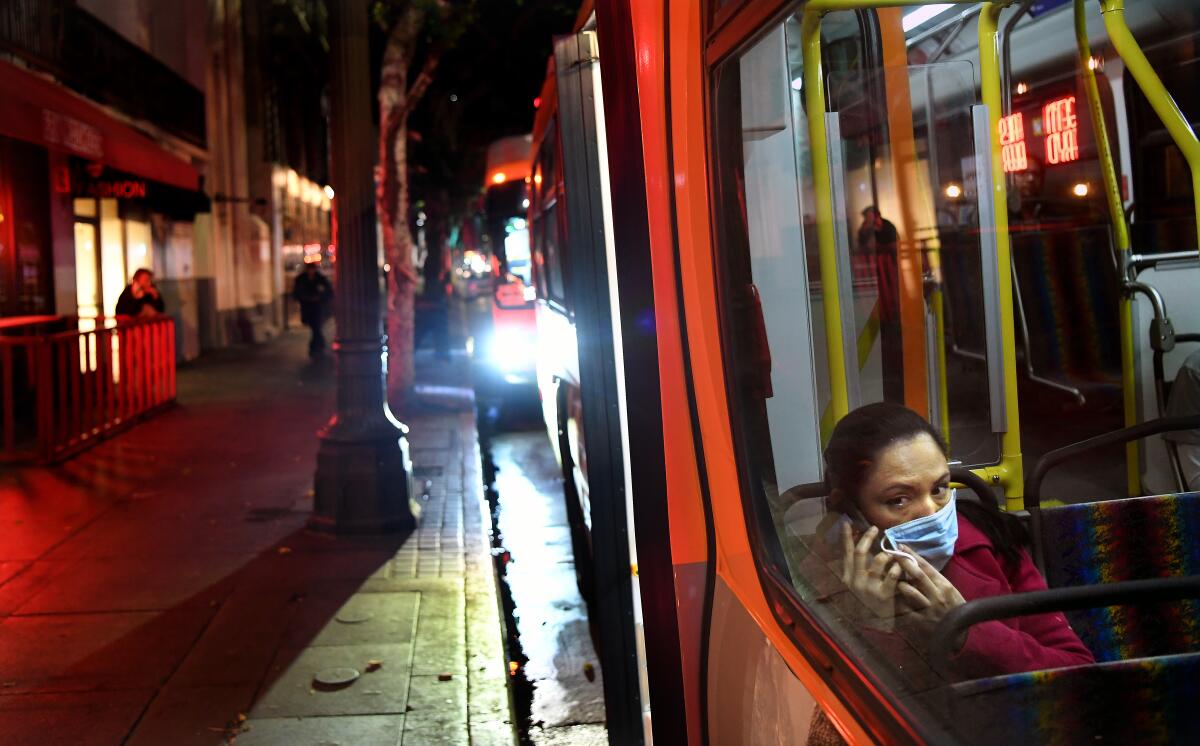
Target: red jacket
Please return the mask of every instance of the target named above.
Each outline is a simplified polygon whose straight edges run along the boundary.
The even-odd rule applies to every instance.
[[[1094,656],[1074,632],[1061,612],[982,622],[970,627],[964,646],[953,660],[962,677],[974,678],[1094,663]],[[997,553],[987,536],[959,513],[959,532],[953,555],[942,573],[959,591],[966,601],[1004,594],[1045,590],[1047,585],[1027,553],[1022,549],[1020,563],[1014,568]]]

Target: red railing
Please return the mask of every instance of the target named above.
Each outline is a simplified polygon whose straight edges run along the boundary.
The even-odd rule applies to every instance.
[[[25,321],[13,320],[0,326],[0,460],[56,461],[71,455],[173,403],[176,393],[174,324],[170,318],[130,319],[85,319],[40,317]]]

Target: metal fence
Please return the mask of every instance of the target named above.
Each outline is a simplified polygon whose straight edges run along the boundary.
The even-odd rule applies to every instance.
[[[176,396],[175,328],[171,318],[131,319],[84,319],[43,317],[24,324],[6,326],[0,334],[0,460],[50,462],[64,459],[170,405]]]

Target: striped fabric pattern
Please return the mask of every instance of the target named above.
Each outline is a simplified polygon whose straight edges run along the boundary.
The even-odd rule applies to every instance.
[[[1002,676],[954,684],[959,717],[970,720],[977,743],[1072,745],[1084,743],[1123,744],[1194,743],[1200,729],[1200,652]]]
[[[1195,492],[1045,508],[1042,512],[1042,543],[1048,585],[1054,587],[1118,582],[1128,580],[1200,574],[1200,494]],[[1200,650],[1200,601],[1188,601],[1150,606],[1109,607],[1069,613],[1073,628],[1101,662]]]

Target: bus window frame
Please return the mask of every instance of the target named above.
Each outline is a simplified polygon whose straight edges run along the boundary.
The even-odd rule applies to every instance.
[[[1165,126],[1150,106],[1149,101],[1132,75],[1126,72],[1122,78],[1131,155],[1128,182],[1133,196],[1131,230],[1137,225],[1172,218],[1171,209],[1180,207],[1190,213],[1194,204],[1187,196],[1170,198],[1162,197],[1166,189],[1164,176],[1148,164],[1145,140],[1151,137],[1163,140],[1161,152],[1167,153],[1174,149],[1185,170],[1188,166],[1177,145],[1170,138]],[[1170,64],[1162,64],[1165,57],[1168,63],[1172,61],[1171,57],[1176,51],[1175,42],[1190,37],[1200,46],[1200,30],[1189,34],[1163,39],[1143,50],[1157,70],[1173,70]],[[1147,183],[1156,184],[1159,202],[1148,202],[1144,197]],[[1195,128],[1200,124],[1200,112],[1196,113],[1196,121],[1185,110],[1184,114]],[[1138,248],[1145,253],[1157,253],[1151,248]],[[1170,246],[1158,251],[1171,251]]]
[[[735,367],[734,322],[730,296],[731,283],[721,275],[729,262],[723,234],[728,230],[719,209],[724,193],[720,183],[720,154],[716,134],[718,69],[731,62],[793,13],[804,12],[796,3],[761,4],[750,3],[739,6],[730,16],[730,27],[711,29],[704,56],[706,132],[711,244],[713,248],[714,284],[722,361],[726,412],[730,427],[742,509],[756,573],[775,621],[801,655],[830,685],[830,689],[870,734],[887,743],[920,743],[944,733],[927,724],[918,731],[915,718],[889,691],[894,672],[868,667],[833,635],[833,630],[803,600],[780,568],[788,568],[778,532],[766,507],[766,492],[751,453],[742,411],[742,395],[737,391],[739,366]],[[824,487],[818,483],[796,487],[805,494]],[[882,53],[876,48],[875,67],[881,67]],[[868,36],[864,38],[878,40],[879,35]],[[872,9],[869,17],[878,19]]]
[[[533,173],[541,176],[541,183],[534,182],[530,213],[532,230],[531,251],[534,283],[538,296],[550,308],[570,318],[573,314],[569,301],[569,262],[566,249],[565,207],[561,149],[558,133],[556,113],[551,119],[541,140],[535,156]],[[554,220],[555,238],[555,257],[558,277],[561,284],[560,293],[552,292],[550,278],[551,258],[547,248],[547,237],[548,222]],[[545,168],[549,160],[550,169]]]

